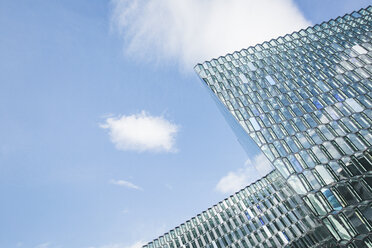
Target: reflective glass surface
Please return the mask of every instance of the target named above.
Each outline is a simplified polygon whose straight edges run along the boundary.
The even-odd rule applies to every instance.
[[[196,65],[195,69],[204,83],[210,90],[219,107],[246,150],[251,145],[249,139],[253,140],[271,162],[275,169],[266,176],[144,246],[148,248],[162,247],[166,248],[185,247],[190,248],[209,247],[213,248],[230,247],[368,247],[372,248],[372,62],[372,6],[299,31]]]

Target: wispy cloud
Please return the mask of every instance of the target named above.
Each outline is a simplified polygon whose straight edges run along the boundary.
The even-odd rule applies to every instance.
[[[142,188],[128,181],[122,180],[117,180],[111,179],[109,182],[109,183],[120,186],[132,189],[139,190],[143,190]]]
[[[199,62],[247,47],[311,25],[304,17],[292,0],[176,0],[112,0],[113,12],[113,26],[123,35],[125,42],[125,50],[134,57],[139,58],[157,60],[174,60],[189,69]]]
[[[34,248],[60,248],[63,246],[56,244],[54,244],[50,242],[43,242],[45,243],[41,243],[35,246]],[[25,245],[21,242],[19,242],[18,244],[17,242],[17,247],[22,247]]]
[[[163,185],[169,190],[173,190],[173,186],[170,184],[167,183]]]
[[[143,241],[139,241],[125,248],[140,248],[147,243]]]
[[[253,158],[253,161],[249,159],[246,162],[243,168],[240,168],[236,171],[230,171],[227,175],[220,179],[216,187],[216,190],[222,193],[227,193],[231,194],[247,186],[251,183],[259,179],[265,175],[273,169],[270,162],[267,159],[264,154],[261,153]]]
[[[48,242],[44,243],[42,243],[37,245],[35,248],[49,248],[51,244]]]
[[[175,137],[179,129],[179,127],[173,123],[167,120],[162,116],[152,116],[143,110],[141,113],[137,114],[107,118],[105,123],[100,125],[100,127],[108,130],[111,141],[115,144],[116,148],[120,150],[131,150],[141,152],[145,151],[164,152],[172,152],[176,151],[175,144]]]
[[[128,246],[129,245],[119,244],[110,244],[99,246],[93,246],[88,248],[140,248],[147,243],[143,241],[138,241],[134,243],[133,244]]]

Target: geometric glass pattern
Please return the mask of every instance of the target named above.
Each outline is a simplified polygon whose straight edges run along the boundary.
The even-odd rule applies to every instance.
[[[372,247],[372,76],[372,6],[352,13],[245,49],[196,65],[195,70],[205,84],[244,131],[238,136],[247,136],[255,142],[270,161],[275,169],[271,173],[145,246],[144,247],[270,247]]]

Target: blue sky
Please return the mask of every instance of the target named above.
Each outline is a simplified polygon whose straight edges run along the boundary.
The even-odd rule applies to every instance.
[[[192,69],[195,63],[274,37],[310,24],[318,23],[368,5],[371,1],[351,0],[274,1],[250,1],[248,6],[244,1],[236,0],[230,9],[223,0],[199,1],[134,1],[121,1],[55,0],[13,1],[1,0],[0,5],[0,117],[0,247],[43,248],[135,248],[142,242],[151,240],[223,199],[236,189],[260,176],[260,168],[266,163],[253,145],[248,155],[244,152],[210,96]],[[249,15],[250,9],[267,10]],[[226,10],[224,20],[219,16]],[[226,38],[226,31],[233,39]],[[276,8],[266,8],[276,4]]]

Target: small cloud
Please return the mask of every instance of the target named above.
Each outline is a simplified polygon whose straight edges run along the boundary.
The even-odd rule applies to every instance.
[[[120,212],[123,214],[128,214],[129,212],[129,210],[128,209],[124,209]]]
[[[107,118],[105,123],[100,125],[101,128],[108,129],[109,135],[112,143],[114,143],[117,149],[125,151],[129,150],[141,152],[145,151],[162,152],[176,152],[175,143],[175,137],[179,129],[179,127],[161,116],[152,116],[143,110],[141,113],[131,115]]]
[[[142,188],[128,181],[122,180],[115,180],[113,179],[108,182],[115,185],[121,186],[132,189],[139,190],[143,190]]]
[[[271,164],[267,159],[264,154],[260,153],[261,154],[255,156],[253,160],[248,159],[245,164],[243,168],[240,168],[236,171],[232,171],[222,178],[221,178],[216,186],[216,190],[222,193],[227,193],[231,194],[240,190],[269,173],[273,168]]]

